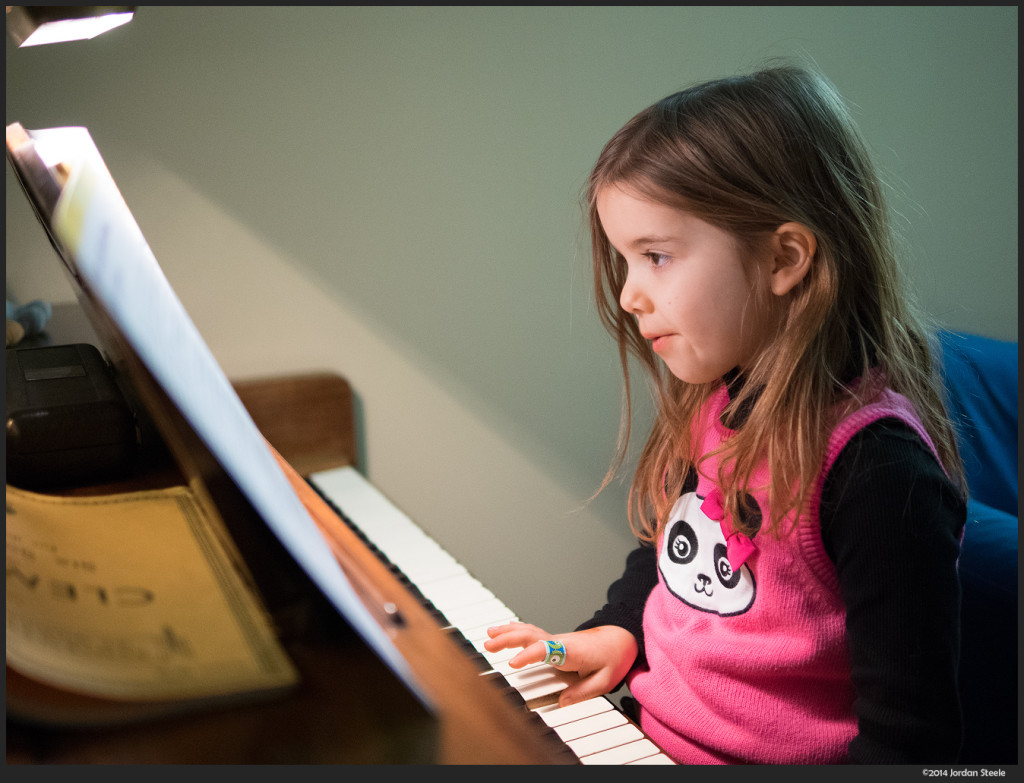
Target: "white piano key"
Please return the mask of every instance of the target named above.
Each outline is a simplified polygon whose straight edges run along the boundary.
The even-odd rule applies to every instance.
[[[506,681],[517,690],[526,702],[554,695],[565,689],[571,683],[568,674],[546,664],[539,666],[517,671],[512,674],[505,676]]]
[[[445,601],[457,598],[462,599],[480,595],[490,598],[497,597],[478,580],[468,573],[464,573],[446,579],[433,582],[420,590],[423,594],[432,601]]]
[[[336,495],[328,493],[329,497],[344,498],[345,505],[339,508],[352,524],[377,546],[400,546],[402,541],[411,541],[429,537],[422,529],[406,516],[389,512],[379,504],[368,504],[360,502],[360,498],[354,495],[350,497],[344,494]]]
[[[606,697],[600,696],[563,707],[557,704],[545,705],[534,710],[549,727],[554,728],[563,724],[579,720],[604,712],[615,709],[614,705]]]
[[[360,530],[380,548],[400,549],[403,545],[432,540],[432,538],[407,516],[395,513],[385,513],[383,507],[378,504],[373,514],[368,514],[361,510],[354,515],[350,514],[351,504],[346,498],[346,507],[341,509],[349,518],[353,525]]]
[[[482,644],[478,646],[474,643],[473,647],[476,648],[483,657],[488,663],[500,663],[509,659],[519,652],[518,648],[514,648],[507,650],[500,650],[494,653],[488,650],[484,650]]]
[[[444,613],[450,624],[460,628],[474,628],[492,622],[492,619],[506,617],[512,613],[498,598],[483,603],[455,609],[450,614]]]
[[[466,574],[465,568],[453,560],[436,559],[432,560],[420,559],[411,559],[404,561],[397,561],[392,559],[408,579],[418,587],[424,586],[432,582]]]
[[[554,728],[562,739],[569,740],[570,736],[561,736],[558,726],[564,731],[567,724],[579,723],[584,724],[585,728],[593,728],[599,724],[587,723],[588,719],[610,713],[620,717],[611,722],[620,725],[629,722],[607,697],[600,696],[565,707],[560,707],[557,703],[542,706],[533,710],[548,726]],[[594,764],[676,765],[674,761],[649,740],[645,738],[627,743],[626,745],[591,754],[583,763]],[[609,738],[594,738],[598,745],[603,745],[609,742]],[[612,740],[616,740],[616,735],[611,735]]]
[[[627,762],[628,765],[676,765],[675,761],[662,752],[657,752],[653,755],[649,756]]]
[[[597,734],[628,723],[626,716],[615,710],[610,710],[585,718],[558,726],[554,730],[563,741],[568,742],[590,735]]]
[[[624,765],[631,764],[646,757],[661,753],[656,745],[648,739],[644,738],[629,743],[581,757],[580,762],[585,765]]]
[[[504,625],[510,622],[517,622],[520,620],[510,608],[508,614],[480,624],[472,626],[466,625],[460,628],[464,637],[470,641],[477,650],[483,651],[483,643],[491,638],[487,635],[487,628],[497,625]]]
[[[566,743],[571,750],[583,761],[587,756],[621,746],[636,740],[643,738],[643,734],[634,724],[626,724],[598,734],[583,737]]]
[[[414,535],[405,535],[397,536],[395,540],[385,539],[378,540],[375,544],[379,550],[395,563],[436,562],[442,562],[447,563],[456,562],[454,558],[429,537],[421,533]]]
[[[438,595],[428,589],[424,589],[420,592],[440,611],[444,613],[473,606],[478,606],[498,599],[484,587],[478,590],[468,590],[464,593],[445,593]]]
[[[503,660],[487,660],[493,670],[498,672],[504,676],[519,672],[523,672],[533,668],[545,665],[543,662],[537,662],[514,668],[508,663],[512,655]],[[512,650],[513,656],[519,650]]]
[[[456,563],[411,557],[405,559],[392,556],[386,557],[394,567],[411,583],[421,590],[426,584],[444,579],[466,575],[464,569]]]
[[[458,603],[452,604],[445,602],[432,602],[434,607],[443,614],[450,624],[455,627],[461,632],[467,623],[472,623],[479,618],[479,613],[483,612],[487,618],[498,616],[493,611],[493,599],[485,599],[463,604]]]

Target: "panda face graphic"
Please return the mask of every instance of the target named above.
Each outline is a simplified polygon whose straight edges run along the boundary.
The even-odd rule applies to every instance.
[[[752,572],[746,564],[734,572],[727,557],[727,545],[719,523],[706,515],[701,509],[702,498],[694,492],[687,492],[678,499],[672,510],[663,538],[659,561],[659,569],[669,591],[687,605],[701,611],[726,616],[745,613],[752,606],[756,593],[756,586]]]

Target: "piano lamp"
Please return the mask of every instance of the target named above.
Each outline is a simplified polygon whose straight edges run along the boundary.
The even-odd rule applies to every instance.
[[[6,6],[7,30],[19,47],[23,47],[68,41],[90,39],[128,22],[133,18],[135,6]]]

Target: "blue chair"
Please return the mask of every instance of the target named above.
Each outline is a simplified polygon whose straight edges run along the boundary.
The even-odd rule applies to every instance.
[[[959,762],[966,764],[1017,764],[1018,733],[1018,472],[1018,343],[953,332],[939,334],[948,407],[956,429],[970,494],[959,565],[962,590],[960,690],[964,721],[964,739]]]

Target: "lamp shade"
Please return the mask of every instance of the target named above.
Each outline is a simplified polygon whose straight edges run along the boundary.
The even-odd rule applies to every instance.
[[[102,33],[126,23],[132,19],[135,10],[135,6],[6,6],[6,15],[8,32],[19,47],[23,47],[74,40],[90,39]]]

